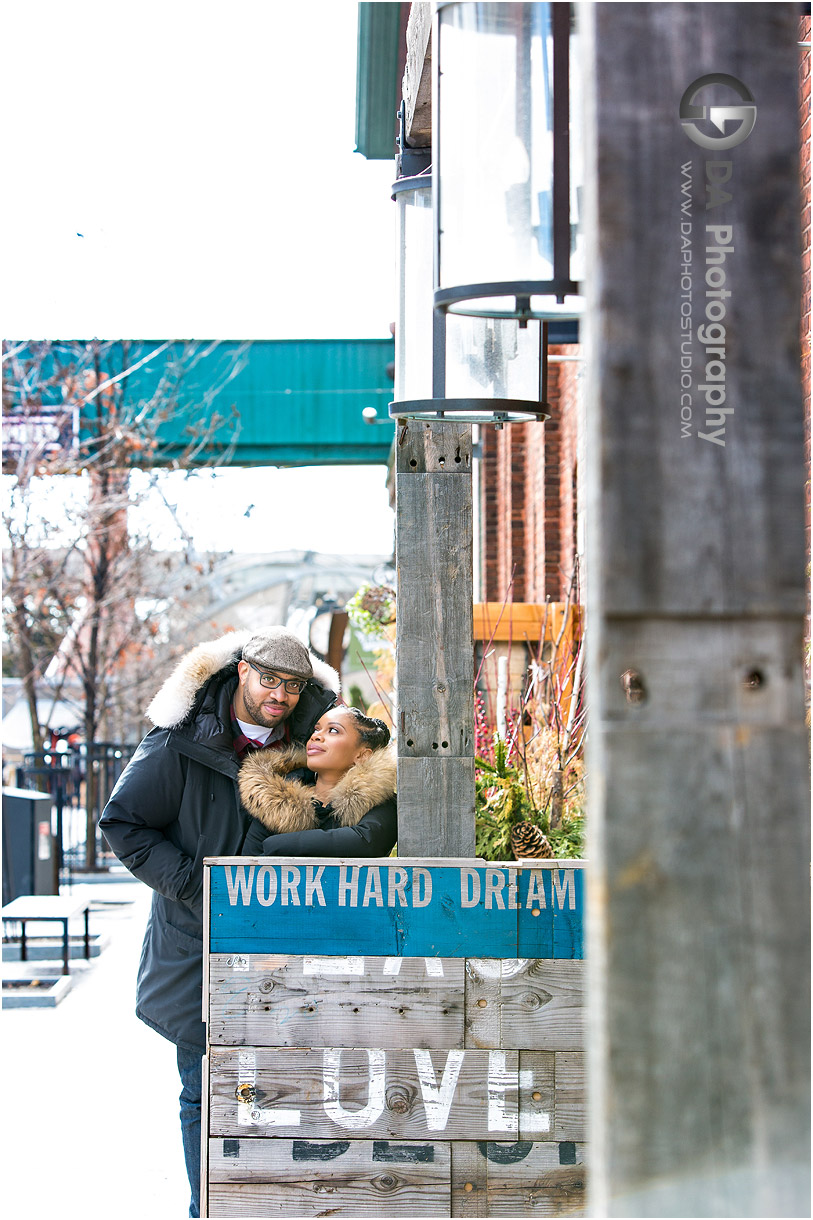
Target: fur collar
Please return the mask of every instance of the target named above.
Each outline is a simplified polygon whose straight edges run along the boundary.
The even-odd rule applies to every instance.
[[[240,659],[243,647],[253,635],[253,630],[230,631],[217,640],[200,643],[184,656],[150,703],[146,715],[159,728],[174,728],[183,723],[193,707],[200,688],[217,673]],[[313,669],[314,680],[321,686],[338,694],[340,687],[339,677],[332,668],[309,653]]]
[[[289,772],[305,765],[306,755],[302,747],[290,747],[283,750],[265,750],[249,755],[242,764],[239,776],[239,786],[242,803],[248,811],[273,833],[295,832],[318,827],[318,821],[312,799],[313,788],[288,777]],[[333,815],[341,826],[354,826],[370,810],[394,795],[396,788],[396,755],[390,747],[375,752],[352,767],[332,791],[330,801]]]

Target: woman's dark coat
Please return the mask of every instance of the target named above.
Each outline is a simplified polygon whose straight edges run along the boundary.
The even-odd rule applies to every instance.
[[[304,767],[306,756],[301,748],[294,747],[282,752],[261,752],[246,760],[240,774],[239,787],[243,804],[255,817],[245,839],[243,855],[255,855],[377,857],[388,856],[397,839],[396,787],[396,759],[391,749],[378,750],[354,765],[331,792],[329,803],[322,805],[313,796],[314,774]]]
[[[237,662],[251,633],[237,632],[191,650],[169,678],[147,710],[156,727],[144,738],[115,786],[99,824],[113,852],[132,873],[155,891],[143,946],[137,984],[136,1013],[142,1020],[178,1046],[202,1051],[205,1047],[205,1030],[201,1015],[202,963],[202,893],[204,856],[240,855],[251,818],[241,805],[238,788],[240,764],[234,751],[230,708],[237,681]],[[315,679],[304,689],[287,723],[293,741],[306,741],[323,712],[335,703],[339,684],[335,671],[313,658]]]

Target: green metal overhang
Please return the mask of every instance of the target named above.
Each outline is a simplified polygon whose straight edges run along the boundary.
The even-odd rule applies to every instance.
[[[233,403],[240,425],[235,437],[233,425],[226,421],[202,455],[210,458],[220,448],[233,443],[234,451],[228,463],[235,466],[387,463],[395,425],[365,423],[361,411],[372,406],[385,421],[393,386],[386,370],[394,355],[393,340],[301,340],[252,342],[248,348],[244,367],[220,392],[212,407],[221,414]],[[200,400],[206,386],[218,383],[240,344],[223,342],[201,366],[197,377],[187,375],[184,397]],[[157,436],[161,461],[170,462],[188,443],[182,414],[161,424]]]
[[[397,113],[401,98],[401,81],[405,51],[401,46],[405,15],[402,10],[408,14],[409,5],[391,2],[358,4],[357,90],[356,95],[356,151],[368,159],[391,160],[396,154]]]
[[[362,339],[176,343],[133,341],[126,346],[105,344],[102,377],[115,377],[118,409],[132,428],[142,421],[145,441],[155,436],[157,447],[149,464],[172,465],[200,438],[191,466],[218,462],[229,466],[387,464],[395,429],[386,412],[393,390],[391,371],[394,352],[393,339]],[[78,419],[79,438],[89,455],[97,432],[91,420],[102,407],[103,397],[83,406]],[[25,426],[14,399],[14,387],[4,385],[4,423]],[[64,368],[80,359],[85,343],[63,343],[54,358]],[[51,384],[52,406],[43,404],[43,411],[65,412],[58,376]],[[381,423],[367,423],[361,414],[365,408],[374,408]]]

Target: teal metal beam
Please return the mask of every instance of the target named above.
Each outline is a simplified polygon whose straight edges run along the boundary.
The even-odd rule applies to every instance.
[[[227,464],[236,466],[376,464],[387,462],[394,433],[392,422],[367,424],[361,412],[372,407],[385,422],[393,384],[387,369],[394,357],[393,340],[301,340],[297,341],[258,341],[250,343],[244,367],[219,393],[212,406],[221,416],[233,406],[240,426],[227,419],[199,456],[202,463],[231,445],[234,453]],[[222,380],[240,345],[224,341],[185,378],[180,401],[185,405],[201,402],[208,387]],[[169,463],[187,446],[186,411],[160,424],[157,435],[159,461]],[[195,418],[194,404],[188,414]]]
[[[82,383],[83,371],[92,368],[91,345],[79,340],[50,345],[39,371],[36,396],[16,383],[4,368],[4,459],[12,460],[22,444],[49,427],[57,434],[56,444],[70,450],[73,427],[77,426],[80,449],[91,460],[97,444],[104,444],[106,403],[114,402],[119,421],[135,434],[142,430],[150,465],[168,466],[182,458],[190,466],[215,463],[229,466],[387,464],[395,428],[386,411],[392,396],[393,339],[190,342],[142,341],[96,344],[102,388],[81,404],[75,388]],[[372,407],[381,422],[367,423],[361,412]],[[5,349],[15,348],[24,366],[26,345],[6,344]],[[75,425],[71,416],[71,402],[78,404]],[[135,449],[128,460],[137,463],[141,455]],[[191,444],[195,457],[187,458]]]

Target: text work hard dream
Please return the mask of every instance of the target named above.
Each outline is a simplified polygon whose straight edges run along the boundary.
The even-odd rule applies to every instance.
[[[437,875],[441,870],[421,866],[381,865],[338,865],[328,870],[326,865],[270,864],[224,865],[224,877],[229,906],[293,907],[410,908],[430,907],[437,899],[445,906],[457,901],[461,910],[482,907],[486,910],[520,910],[575,909],[576,889],[573,869],[563,868],[525,870],[513,867],[460,867],[454,870],[455,878],[459,877],[459,894],[447,882],[438,888]]]

